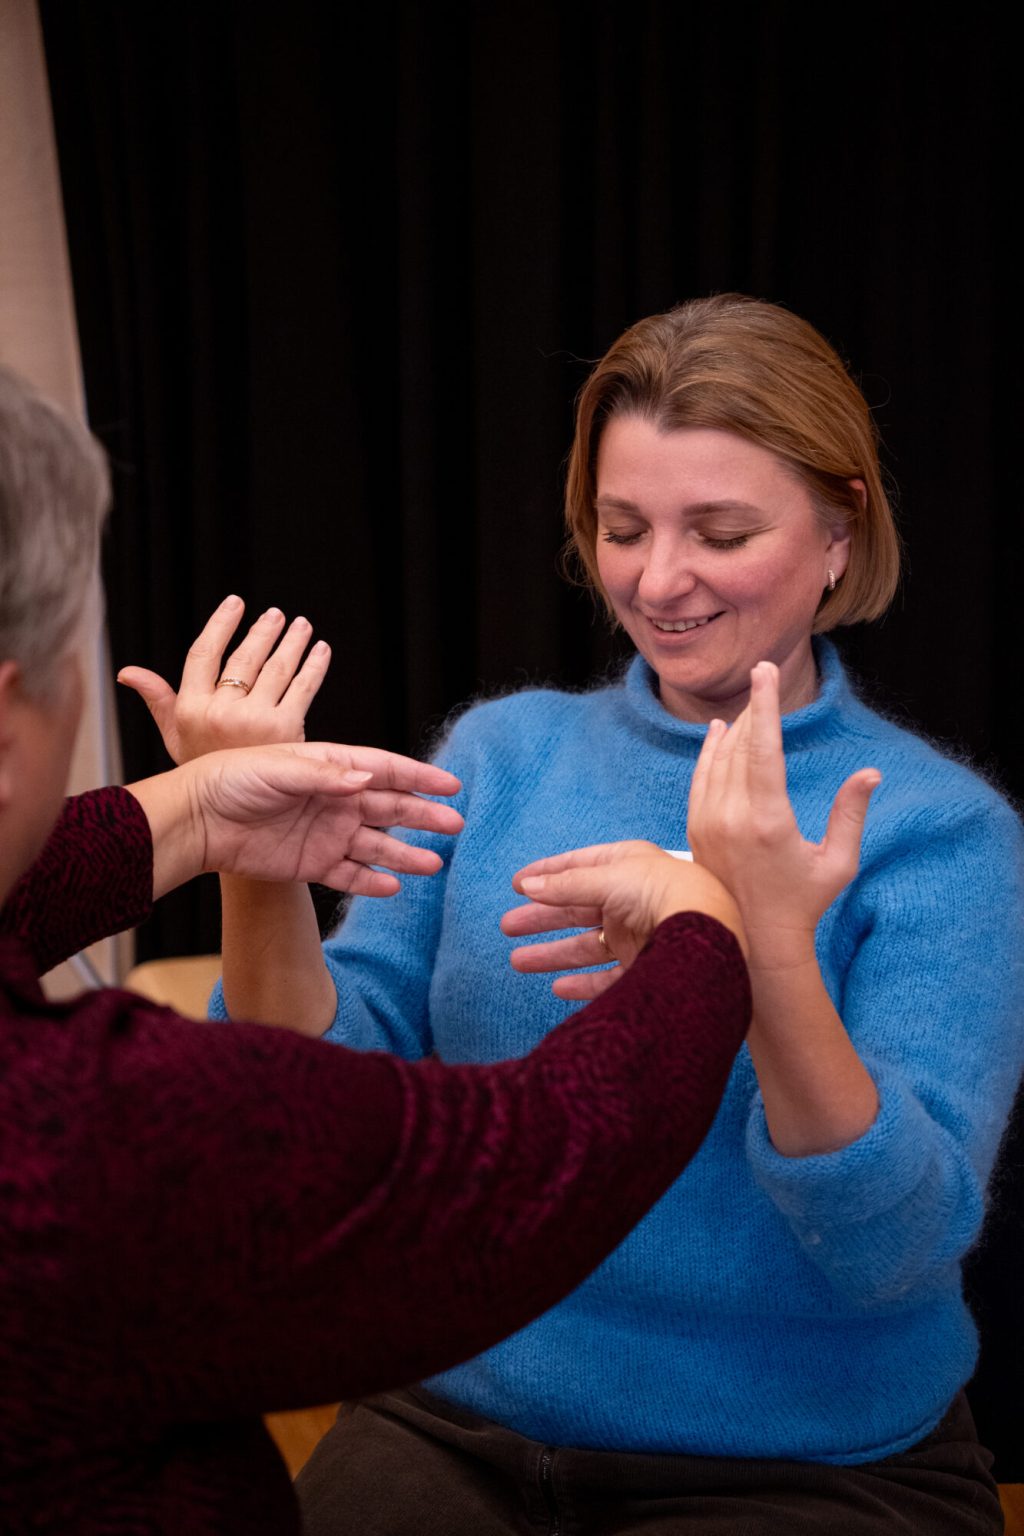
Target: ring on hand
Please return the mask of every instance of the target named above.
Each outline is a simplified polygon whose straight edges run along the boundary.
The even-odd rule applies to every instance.
[[[614,961],[615,957],[607,941],[603,926],[596,930],[598,942],[604,950],[607,956],[609,961]]]
[[[249,693],[252,685],[244,680],[239,678],[224,676],[216,684],[217,689],[224,686],[244,689],[245,694]]]

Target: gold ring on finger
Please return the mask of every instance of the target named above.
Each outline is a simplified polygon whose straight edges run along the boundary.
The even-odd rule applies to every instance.
[[[252,685],[243,679],[234,677],[230,677],[224,676],[216,684],[216,688],[225,687],[239,688],[244,690],[245,695],[249,693]]]
[[[615,957],[607,941],[603,926],[596,930],[598,942],[604,950],[609,960],[614,961]]]

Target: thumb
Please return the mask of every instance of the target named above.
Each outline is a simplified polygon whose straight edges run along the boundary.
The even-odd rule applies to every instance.
[[[881,782],[882,774],[875,768],[865,768],[860,770],[845,781],[837,793],[830,814],[823,845],[838,864],[850,869],[852,875],[859,863],[861,843],[865,819],[872,794]]]
[[[178,760],[178,734],[174,721],[174,712],[177,696],[173,688],[158,674],[136,666],[127,666],[118,672],[116,681],[139,694],[149,709],[160,731],[168,751],[172,757]]]

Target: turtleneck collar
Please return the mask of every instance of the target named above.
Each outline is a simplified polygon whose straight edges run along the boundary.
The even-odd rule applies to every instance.
[[[844,712],[855,700],[835,645],[821,637],[815,637],[812,643],[820,681],[819,691],[815,699],[802,708],[784,716],[782,721],[784,745],[786,752],[801,750],[822,742],[834,733]],[[639,653],[629,665],[624,677],[624,691],[627,704],[644,734],[678,750],[690,746],[695,754],[699,751],[708,727],[679,719],[664,708],[657,694],[657,674]]]

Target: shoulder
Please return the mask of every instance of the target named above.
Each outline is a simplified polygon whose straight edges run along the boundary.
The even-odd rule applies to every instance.
[[[904,815],[928,814],[944,824],[965,820],[989,820],[1006,828],[1020,831],[1019,808],[1014,806],[995,783],[965,753],[948,744],[936,742],[856,700],[850,712],[860,746],[870,752],[872,764],[881,770],[890,807]]]
[[[928,739],[854,698],[846,714],[850,732],[846,742],[847,762],[836,765],[834,790],[846,775],[859,767],[876,766],[883,779],[872,800],[864,838],[862,869],[865,873],[886,868],[907,870],[914,865],[943,871],[943,879],[995,892],[1024,891],[1024,832],[1019,811],[985,774],[953,748]]]
[[[532,761],[579,750],[580,745],[612,720],[623,693],[621,682],[616,681],[576,692],[547,687],[529,688],[470,703],[447,718],[434,759],[443,764],[469,762],[498,755],[510,767],[518,761]]]

